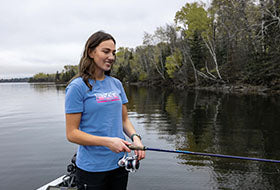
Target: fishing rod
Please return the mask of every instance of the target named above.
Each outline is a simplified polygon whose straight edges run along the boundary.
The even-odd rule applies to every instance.
[[[139,146],[129,145],[128,147],[132,150],[138,150],[151,151],[164,152],[173,153],[188,154],[192,155],[207,156],[214,157],[225,158],[240,159],[245,160],[258,161],[265,162],[276,163],[280,163],[280,160],[265,159],[261,158],[246,157],[238,156],[227,155],[219,154],[208,153],[194,152],[190,151],[174,150],[159,149],[155,148],[149,148],[145,146],[141,147]]]

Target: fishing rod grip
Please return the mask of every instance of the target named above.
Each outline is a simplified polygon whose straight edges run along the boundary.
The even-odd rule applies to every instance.
[[[128,148],[132,150],[145,150],[148,148],[144,146],[142,146],[128,145]]]

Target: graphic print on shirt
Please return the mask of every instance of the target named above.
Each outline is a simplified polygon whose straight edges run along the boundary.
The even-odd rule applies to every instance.
[[[117,92],[113,91],[112,92],[104,93],[97,93],[93,94],[97,97],[96,98],[97,103],[108,102],[116,101],[120,100],[120,99]]]

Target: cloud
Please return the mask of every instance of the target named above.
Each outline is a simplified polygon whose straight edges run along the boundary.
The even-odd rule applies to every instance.
[[[0,34],[0,78],[11,76],[31,76],[36,73],[41,72],[52,73],[62,70],[64,65],[71,64],[77,64],[81,55],[85,41],[94,31],[103,30],[112,34],[117,41],[117,47],[123,46],[128,47],[135,47],[142,44],[143,34],[146,32],[153,33],[155,29],[168,23],[172,23],[176,13],[186,2],[186,0],[144,0],[140,1],[136,0],[120,0],[122,1],[110,0],[103,1],[83,0],[79,1],[73,0],[27,0],[23,1],[19,0],[15,0],[5,1],[1,0],[0,15],[0,23],[1,27]]]

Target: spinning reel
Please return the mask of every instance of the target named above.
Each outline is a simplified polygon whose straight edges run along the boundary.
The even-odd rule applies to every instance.
[[[128,157],[127,152],[125,152],[124,157],[119,160],[118,165],[121,167],[125,167],[126,170],[130,172],[135,172],[139,169],[140,163],[138,159],[137,161],[137,155],[129,156]]]

